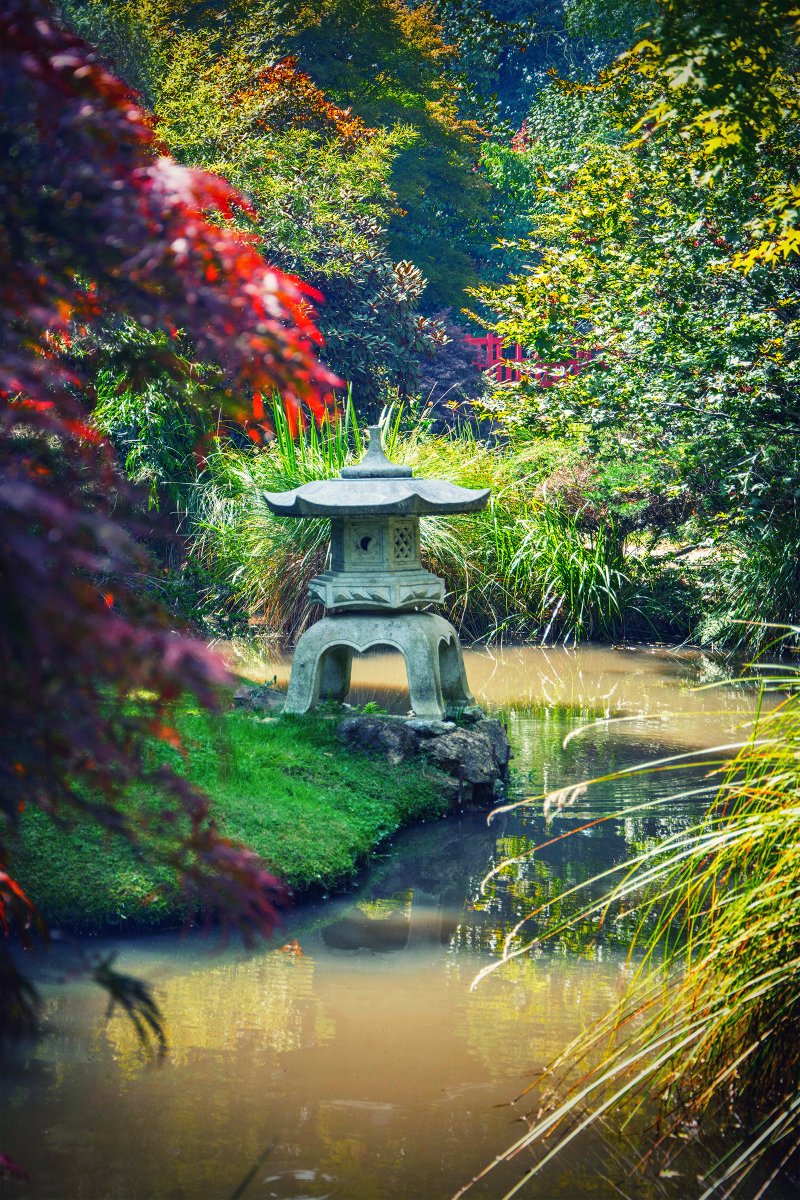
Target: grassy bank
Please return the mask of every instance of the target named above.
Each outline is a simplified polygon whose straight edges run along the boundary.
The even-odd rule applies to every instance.
[[[445,808],[432,773],[419,765],[393,765],[343,750],[331,721],[287,718],[266,722],[249,713],[232,712],[216,719],[196,710],[183,713],[178,723],[188,754],[180,769],[213,800],[213,815],[224,834],[247,843],[296,894],[327,890],[348,881],[381,841],[408,822],[440,817]],[[105,833],[87,818],[65,832],[39,810],[24,813],[15,860],[19,880],[52,926],[90,931],[109,929],[152,929],[180,923],[186,916],[180,888],[169,872],[142,859],[121,836]],[[132,795],[131,806],[157,807],[161,802],[156,796]]]

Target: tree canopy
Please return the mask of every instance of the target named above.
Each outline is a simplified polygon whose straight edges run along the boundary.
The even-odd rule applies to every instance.
[[[792,52],[784,42],[757,87],[769,93],[761,109],[737,100],[731,74],[750,54],[767,64],[772,43],[764,36],[763,57],[755,51],[764,32],[756,20],[743,50],[736,40],[744,34],[742,13],[720,42],[720,82],[690,71],[676,75],[678,61],[688,61],[690,40],[673,7],[666,6],[664,42],[648,42],[589,82],[559,80],[540,92],[527,118],[524,143],[495,151],[491,161],[498,187],[506,190],[518,273],[509,282],[477,292],[503,338],[526,345],[545,361],[562,361],[581,348],[592,355],[592,364],[547,393],[523,383],[499,402],[543,431],[580,431],[591,440],[612,440],[618,454],[669,462],[696,513],[703,514],[718,542],[745,549],[751,563],[766,555],[774,566],[763,575],[777,620],[796,616],[797,577],[794,556],[778,571],[786,547],[799,545],[800,460],[797,454],[798,268],[788,207],[777,217],[776,196],[792,191],[797,167],[797,79],[788,70]],[[767,597],[760,593],[736,612],[743,618],[756,614]],[[696,66],[712,26],[704,20],[697,28]],[[743,559],[730,575],[734,591],[742,587]],[[733,95],[729,105],[709,109],[710,98]],[[717,137],[723,121],[731,137]],[[526,221],[531,233],[517,235]]]

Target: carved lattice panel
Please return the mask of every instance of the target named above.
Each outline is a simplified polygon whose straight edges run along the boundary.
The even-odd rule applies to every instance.
[[[396,562],[404,562],[414,560],[416,556],[415,537],[414,527],[410,523],[406,525],[395,525],[393,532],[392,545],[393,557]]]

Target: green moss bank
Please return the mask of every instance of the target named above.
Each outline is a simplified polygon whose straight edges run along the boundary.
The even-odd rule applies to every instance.
[[[188,753],[181,770],[212,799],[213,816],[225,834],[249,845],[298,896],[345,885],[385,838],[412,821],[439,818],[447,810],[434,772],[420,764],[393,765],[342,749],[332,721],[284,718],[265,721],[249,713],[233,712],[216,719],[198,711],[183,712],[178,723]],[[64,831],[38,810],[24,813],[14,859],[18,877],[39,910],[53,926],[83,931],[156,929],[181,923],[186,918],[180,888],[168,871],[141,858],[122,837],[108,834],[86,818]],[[158,797],[132,796],[131,805],[159,803]]]

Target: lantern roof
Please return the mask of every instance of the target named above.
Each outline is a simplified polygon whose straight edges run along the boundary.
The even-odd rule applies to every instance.
[[[367,453],[358,464],[343,468],[338,478],[310,482],[290,491],[279,493],[264,492],[263,496],[272,512],[277,515],[299,517],[350,517],[388,515],[414,516],[478,511],[484,507],[491,489],[467,489],[442,480],[414,479],[412,467],[392,463],[386,456],[382,446],[380,426],[370,426],[370,438]]]

